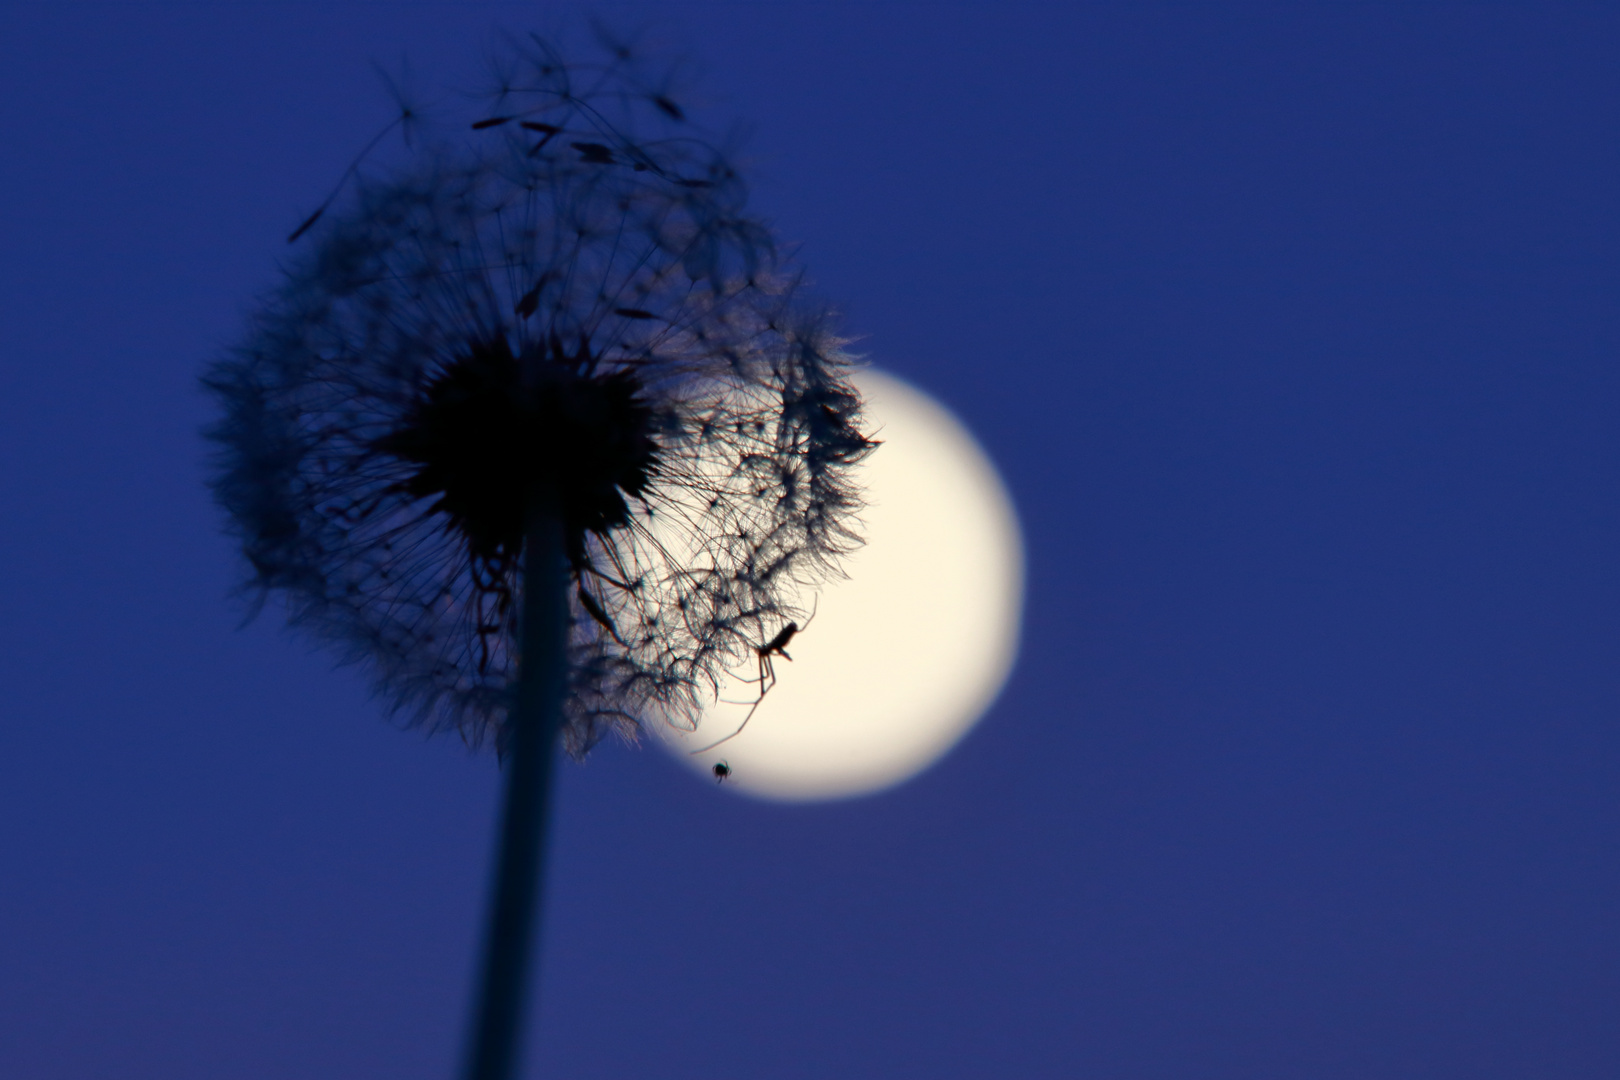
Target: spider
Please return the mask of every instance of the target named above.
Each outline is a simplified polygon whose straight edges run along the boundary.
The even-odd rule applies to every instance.
[[[723,760],[715,763],[712,767],[712,771],[718,783],[723,782],[731,775],[731,769],[727,763]]]
[[[792,658],[784,649],[798,632],[808,628],[816,613],[814,606],[811,615],[802,628],[796,622],[790,621],[767,643],[756,648],[759,676],[747,682],[759,682],[760,691],[744,719],[735,731],[711,744],[690,752],[696,754],[708,751],[741,733],[776,681],[772,660],[772,655],[779,655],[791,662]],[[728,703],[742,704],[747,702],[732,702]],[[716,770],[718,776],[718,764]]]

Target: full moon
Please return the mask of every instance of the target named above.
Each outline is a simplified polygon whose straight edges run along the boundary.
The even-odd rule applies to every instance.
[[[784,646],[792,658],[772,657],[775,681],[749,718],[759,691],[757,661],[738,666],[692,734],[666,729],[666,748],[713,782],[715,764],[725,762],[724,787],[782,802],[828,800],[878,792],[922,772],[949,751],[982,716],[1004,683],[1016,653],[1023,584],[1022,541],[1011,500],[993,467],[969,432],[937,401],[895,377],[864,368],[853,378],[865,401],[866,428],[882,443],[856,474],[867,504],[861,516],[866,544],[842,563],[846,575],[801,598],[815,616]],[[747,719],[746,728],[708,751],[692,754],[735,731]]]

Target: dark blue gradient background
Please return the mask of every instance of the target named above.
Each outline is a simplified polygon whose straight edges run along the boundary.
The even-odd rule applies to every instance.
[[[562,779],[532,1076],[583,1078],[1071,1077],[1350,1080],[1620,1076],[1620,66],[1620,20],[1592,7],[1450,5],[969,7],[918,3],[687,3],[664,12],[663,32],[704,64],[712,114],[750,117],[758,203],[796,243],[872,358],[941,397],[977,432],[1010,484],[1027,528],[1029,585],[1024,651],[1005,693],[981,727],[931,773],[879,797],[809,808],[754,804],[694,779],[657,751],[606,747]],[[496,790],[492,761],[386,725],[355,675],[225,601],[238,568],[203,486],[201,366],[237,332],[296,224],[392,109],[368,63],[410,60],[422,83],[476,82],[491,30],[546,17],[529,5],[12,5],[0,23],[0,1076],[23,1078],[445,1078],[454,1072],[482,906]]]

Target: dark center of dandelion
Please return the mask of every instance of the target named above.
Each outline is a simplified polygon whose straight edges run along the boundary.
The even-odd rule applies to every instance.
[[[582,344],[574,356],[566,356],[559,344],[516,358],[503,337],[476,346],[447,366],[426,388],[404,423],[375,446],[417,467],[415,473],[395,489],[420,499],[438,496],[430,510],[446,515],[449,526],[463,534],[474,559],[510,565],[522,550],[526,512],[533,498],[543,499],[562,518],[569,557],[578,563],[584,559],[585,533],[603,534],[629,521],[628,498],[640,496],[658,470],[657,413],[639,396],[640,384],[630,371],[591,375],[589,348]]]

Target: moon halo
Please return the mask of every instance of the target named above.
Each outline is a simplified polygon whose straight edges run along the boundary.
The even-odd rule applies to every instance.
[[[866,545],[844,560],[845,577],[828,582],[804,606],[815,608],[814,619],[784,646],[793,659],[773,657],[776,682],[740,733],[705,752],[693,754],[740,726],[758,692],[756,663],[739,666],[691,734],[666,730],[665,746],[677,757],[712,779],[716,763],[725,763],[725,786],[768,799],[799,802],[853,797],[886,789],[923,771],[950,750],[980,718],[1000,690],[1015,658],[1023,588],[1022,542],[1013,505],[993,466],[965,427],[938,402],[898,378],[867,367],[854,375],[865,404],[866,425],[882,444],[863,465],[859,479],[868,505],[862,516]]]

